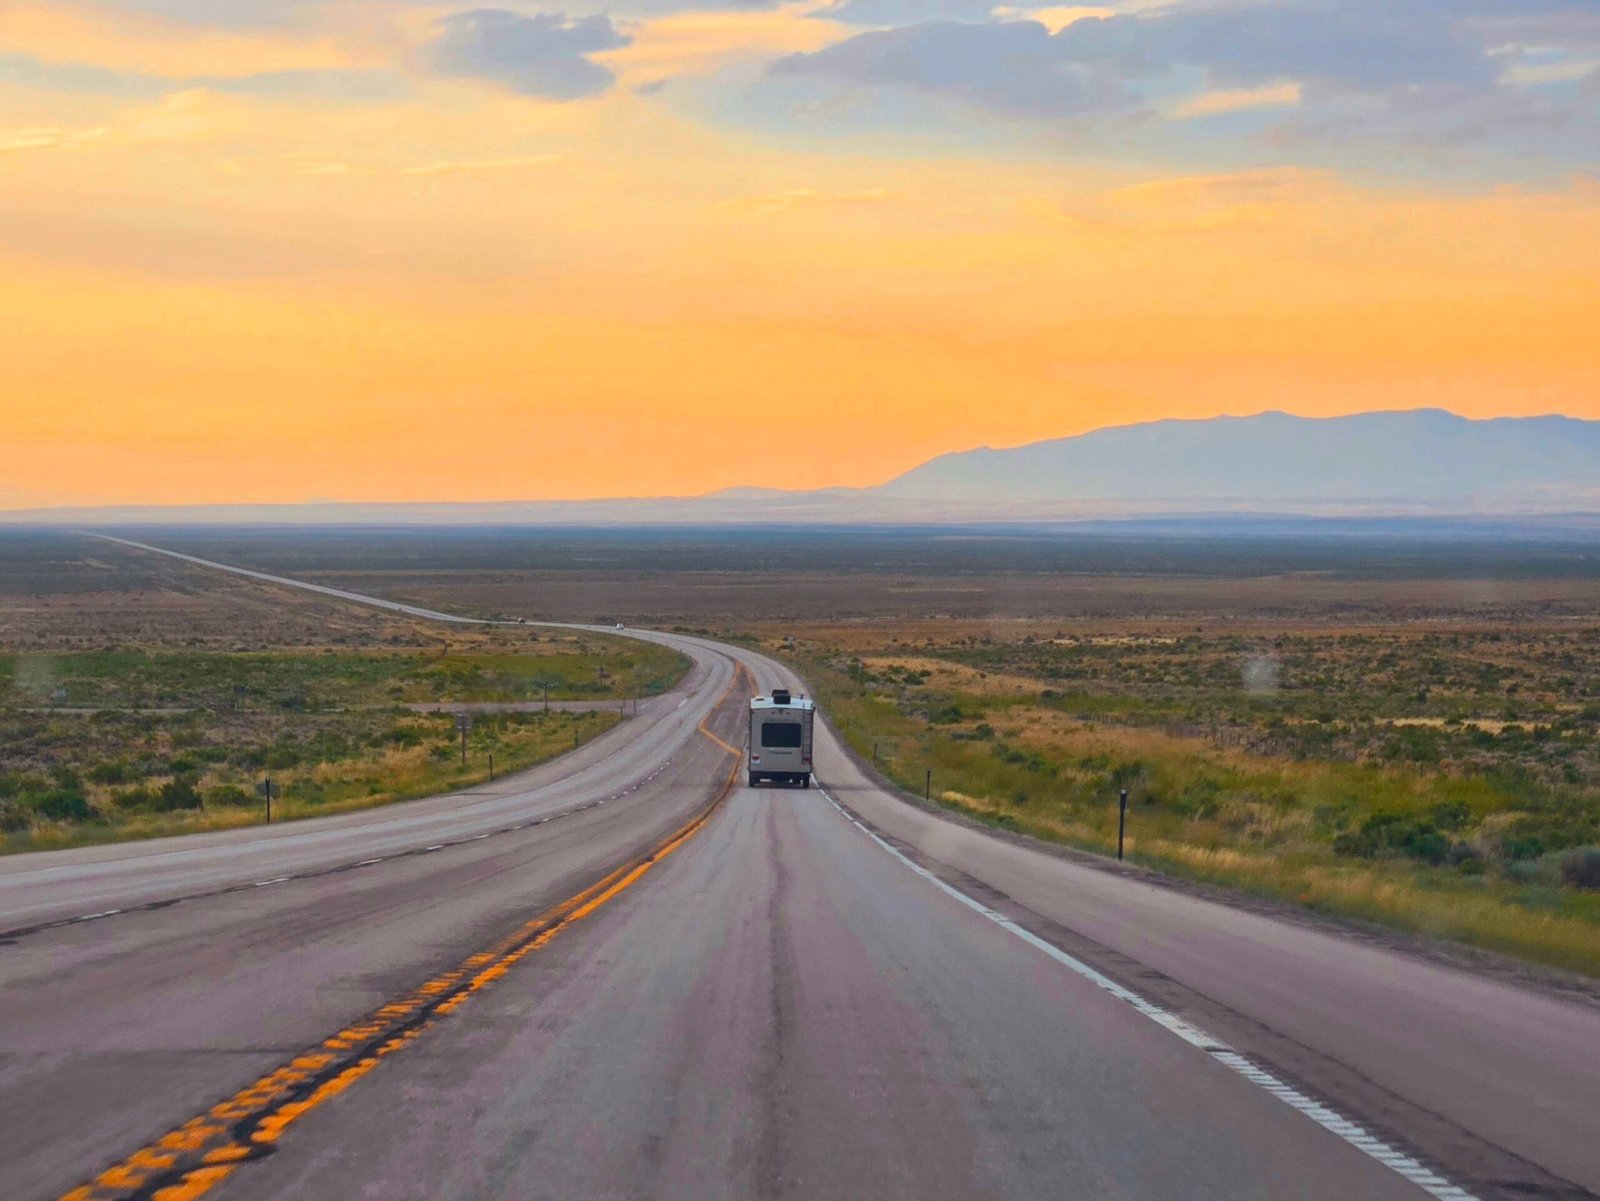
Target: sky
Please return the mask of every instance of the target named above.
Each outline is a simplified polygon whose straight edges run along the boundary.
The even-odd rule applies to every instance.
[[[492,7],[395,0],[0,0],[0,508],[86,504],[511,499],[694,494],[741,483],[800,488],[876,483],[951,449],[1011,445],[1135,421],[1280,409],[1310,415],[1435,405],[1472,417],[1557,412],[1600,419],[1600,0],[1134,0],[1091,6],[993,6],[986,0],[584,0],[569,6],[489,0]]]

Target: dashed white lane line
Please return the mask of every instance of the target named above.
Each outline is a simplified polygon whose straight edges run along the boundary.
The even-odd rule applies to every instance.
[[[445,844],[434,844],[424,848],[424,852],[435,852],[444,849]]]
[[[255,882],[252,887],[263,887],[289,881],[294,878],[291,876],[281,876],[271,879]]]
[[[384,857],[376,857],[357,862],[354,867],[362,867],[378,864],[384,862]]]
[[[1264,1071],[1241,1054],[1179,1016],[1155,1004],[944,881],[903,854],[863,824],[824,790],[818,790],[837,811],[888,854],[953,898],[1092,983],[1126,1003],[1158,1025],[1166,1029],[1426,1192],[1439,1201],[1478,1201],[1477,1197],[1328,1107]]]
[[[103,911],[79,916],[73,920],[80,922],[84,922],[106,917],[113,916],[122,913],[121,909],[115,908]]]

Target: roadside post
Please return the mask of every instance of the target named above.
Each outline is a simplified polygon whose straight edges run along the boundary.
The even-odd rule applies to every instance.
[[[265,818],[267,825],[272,822],[272,798],[274,785],[270,777],[265,777],[257,789],[265,797]]]
[[[1124,844],[1128,798],[1128,789],[1122,788],[1119,795],[1119,822],[1117,852],[1117,858],[1120,862],[1124,857]]]
[[[456,726],[460,739],[461,764],[464,768],[467,763],[467,741],[472,723],[471,715],[465,712],[461,712],[456,714]]]
[[[931,769],[927,769],[925,773],[925,801],[931,800]]]
[[[494,760],[493,751],[488,751],[488,777],[491,782],[494,778]]]

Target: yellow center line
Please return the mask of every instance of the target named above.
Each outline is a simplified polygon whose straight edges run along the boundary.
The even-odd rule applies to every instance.
[[[702,722],[699,728],[700,732],[722,749],[737,757],[742,757],[742,751],[724,740],[713,732]]]
[[[742,750],[721,738],[709,728],[710,714],[698,724],[698,731],[725,751],[737,758],[742,758]],[[738,664],[732,681],[729,686],[730,691],[742,679],[748,679],[753,690],[754,682],[743,664]],[[713,708],[713,714],[720,705],[723,698],[719,698],[718,706]]]
[[[547,945],[559,932],[588,916],[632,886],[700,831],[733,789],[741,753],[712,733],[703,721],[698,729],[736,757],[715,797],[702,811],[643,856],[618,869],[525,924],[484,951],[469,956],[459,967],[435,976],[404,997],[343,1028],[320,1043],[98,1174],[90,1181],[62,1195],[59,1201],[196,1201],[247,1162],[271,1153],[287,1127],[370,1072],[381,1060],[408,1045],[477,992],[503,977],[517,962]],[[716,704],[719,708],[746,674],[742,664]]]

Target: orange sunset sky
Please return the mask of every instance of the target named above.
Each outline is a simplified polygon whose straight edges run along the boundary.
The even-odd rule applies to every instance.
[[[577,8],[258,0],[53,0],[0,7],[0,505],[352,500],[470,500],[696,493],[743,482],[798,487],[875,483],[946,450],[1026,442],[1129,421],[1282,408],[1309,415],[1428,405],[1476,416],[1554,412],[1600,419],[1600,18],[1589,2],[1233,0],[1072,8],[1001,8],[958,0],[867,0],[729,7],[661,0]]]

